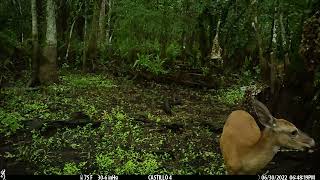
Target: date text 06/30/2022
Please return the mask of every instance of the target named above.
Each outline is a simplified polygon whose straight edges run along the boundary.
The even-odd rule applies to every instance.
[[[271,174],[265,175],[266,174],[259,176],[259,180],[316,180],[315,175],[269,175]]]

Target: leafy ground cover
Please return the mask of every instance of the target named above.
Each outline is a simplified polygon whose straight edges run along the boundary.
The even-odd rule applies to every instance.
[[[243,96],[241,88],[236,86],[218,90],[206,90],[189,88],[172,84],[159,84],[152,82],[137,82],[124,78],[101,74],[60,73],[60,83],[34,90],[24,88],[18,84],[14,87],[3,89],[0,113],[0,131],[4,140],[0,145],[1,156],[7,163],[9,173],[28,174],[77,174],[81,173],[148,174],[224,174],[224,167],[217,140],[226,116]],[[43,130],[49,122],[62,121],[69,121],[73,112],[81,112],[89,116],[92,123],[75,127],[59,127],[55,133],[44,135]],[[43,122],[42,128],[35,130],[27,130],[26,122],[35,120]],[[172,114],[166,113],[164,109],[167,102],[173,99],[179,99],[180,103],[171,107]],[[99,126],[92,126],[96,122],[100,122]],[[23,133],[18,133],[23,129]]]

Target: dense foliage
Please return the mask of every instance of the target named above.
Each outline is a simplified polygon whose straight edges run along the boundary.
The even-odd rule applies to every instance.
[[[267,91],[260,94],[268,103],[269,108],[276,114],[290,112],[284,115],[298,119],[294,123],[319,135],[320,123],[314,119],[319,116],[320,71],[319,67],[320,3],[316,0],[246,0],[242,1],[228,0],[155,0],[0,0],[0,136],[6,138],[6,143],[0,142],[0,167],[2,167],[2,158],[28,164],[25,173],[44,174],[78,174],[82,172],[128,174],[224,174],[224,169],[217,142],[214,137],[219,134],[226,115],[230,109],[241,106],[246,90],[261,84]],[[79,122],[81,126],[71,127],[77,113],[89,118],[90,122]],[[180,95],[184,101],[176,104],[172,103]]]
[[[258,53],[258,46],[252,23],[257,15],[258,28],[260,32],[263,52],[267,56],[272,47],[272,31],[275,19],[279,20],[281,14],[285,33],[286,48],[282,46],[281,28],[277,28],[278,34],[277,56],[281,59],[288,52],[292,60],[301,59],[297,53],[301,39],[302,26],[305,19],[311,16],[319,4],[315,1],[257,1],[257,6],[250,1],[210,1],[206,0],[196,1],[183,0],[177,1],[157,1],[153,2],[141,0],[131,1],[126,0],[116,1],[110,0],[106,2],[103,26],[105,29],[104,34],[99,34],[98,39],[102,39],[103,44],[93,63],[105,65],[98,68],[107,66],[111,63],[124,64],[126,69],[142,69],[157,74],[166,72],[175,68],[174,64],[185,64],[190,67],[196,67],[207,66],[214,36],[217,30],[217,21],[221,20],[219,39],[226,65],[233,67],[244,63],[244,59],[251,57],[252,64],[257,65]],[[80,68],[83,62],[84,50],[88,44],[86,41],[91,31],[91,26],[95,16],[95,11],[99,11],[99,2],[91,1],[67,0],[69,1],[57,1],[58,57],[59,66],[65,65],[65,67]],[[30,1],[24,0],[6,0],[1,2],[0,20],[1,24],[1,51],[3,55],[2,59],[5,60],[11,56],[14,48],[23,47],[26,51],[30,51],[30,46],[25,46],[31,38],[31,24]],[[45,28],[45,18],[44,3],[38,2],[38,11],[40,24]],[[44,38],[44,28],[40,28],[40,40]],[[4,68],[10,66],[7,61],[1,61]],[[31,62],[29,58],[24,58],[25,63],[29,64]],[[25,66],[25,71],[31,66]],[[280,27],[280,22],[275,25]],[[7,9],[12,9],[8,13]]]

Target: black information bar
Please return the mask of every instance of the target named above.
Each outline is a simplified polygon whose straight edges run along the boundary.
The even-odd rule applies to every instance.
[[[26,179],[38,180],[37,179],[41,180],[58,179],[79,180],[131,180],[135,179],[144,180],[185,180],[189,179],[198,180],[209,180],[230,179],[239,179],[243,178],[247,180],[259,180],[261,179],[258,175],[254,176],[243,175],[243,176],[211,175],[108,175],[104,176],[92,175],[69,175],[71,176],[65,175],[32,175],[7,175],[5,180],[12,180],[17,179],[21,180]]]

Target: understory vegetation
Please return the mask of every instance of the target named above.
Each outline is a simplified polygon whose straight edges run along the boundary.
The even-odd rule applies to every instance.
[[[231,111],[241,109],[249,112],[253,97],[264,104],[274,117],[286,119],[311,136],[317,143],[320,139],[320,1],[314,0],[249,0],[245,1],[225,0],[159,0],[155,1],[143,0],[0,0],[0,169],[6,169],[8,174],[48,174],[67,175],[84,173],[107,174],[179,174],[183,175],[196,174],[226,174],[219,145],[219,139],[226,119]],[[265,168],[274,174],[283,174],[299,170],[312,175],[320,166],[316,161],[320,155],[319,147],[309,156],[305,154],[291,157],[278,153],[286,164],[270,163]]]
[[[191,89],[186,91],[183,87],[173,87],[169,85],[152,83],[142,84],[135,84],[131,81],[106,75],[96,75],[73,73],[60,74],[61,82],[37,90],[21,87],[8,88],[1,90],[4,97],[4,107],[1,111],[1,133],[9,137],[22,138],[27,139],[13,146],[15,150],[5,155],[7,158],[29,163],[35,169],[28,169],[35,174],[77,174],[81,173],[130,174],[225,174],[221,156],[217,151],[218,143],[214,138],[218,135],[213,131],[212,127],[218,128],[224,117],[219,117],[221,111],[229,111],[228,107],[234,105],[243,98],[243,93],[239,86],[230,87],[225,90],[213,91]],[[57,121],[70,119],[73,112],[81,111],[89,116],[92,122],[85,125],[72,128],[63,126],[54,133],[48,133],[46,126],[47,121]],[[183,104],[173,108],[174,115],[170,116],[164,113],[161,107],[163,99],[169,97],[172,92],[177,96],[183,99]],[[40,129],[36,129],[26,122],[39,120],[44,122]],[[14,134],[25,129],[29,130],[22,133],[17,136]],[[93,125],[96,121],[100,123],[98,127]],[[140,86],[145,86],[143,90]]]

